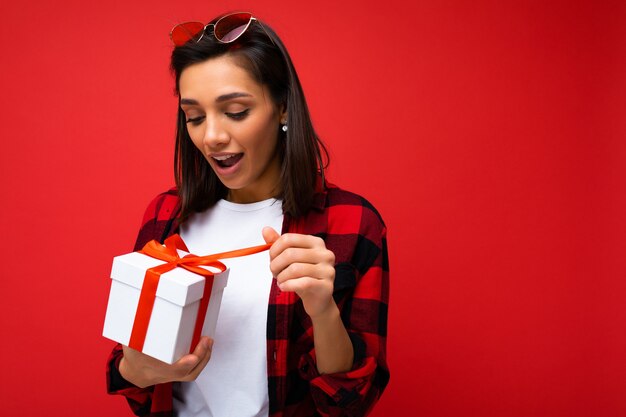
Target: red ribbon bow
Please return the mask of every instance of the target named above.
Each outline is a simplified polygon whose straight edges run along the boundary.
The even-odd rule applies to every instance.
[[[189,254],[181,258],[178,253],[177,249],[189,252],[184,242],[178,234],[174,234],[165,240],[165,247],[155,240],[147,243],[139,252],[146,255],[167,262],[147,270],[144,279],[129,343],[129,347],[139,351],[143,351],[143,348],[161,274],[168,272],[177,267],[181,267],[205,278],[204,290],[197,316],[190,348],[190,354],[199,341],[213,285],[214,273],[200,266],[211,266],[223,272],[227,267],[219,260],[249,255],[264,251],[270,248],[272,244],[268,244],[205,256],[200,256]]]

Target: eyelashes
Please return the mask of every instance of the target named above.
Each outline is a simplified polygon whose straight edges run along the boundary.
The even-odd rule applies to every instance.
[[[241,120],[245,118],[248,114],[250,110],[249,108],[240,112],[234,113],[225,113],[227,116],[228,117],[235,120]]]
[[[196,125],[200,124],[204,118],[203,116],[199,117],[186,119],[186,123]]]
[[[239,112],[234,113],[230,112],[225,112],[224,114],[229,118],[237,121],[242,120],[246,118],[250,111],[250,109],[249,108]],[[198,125],[202,123],[204,121],[205,117],[206,116],[198,116],[200,117],[190,118],[186,119],[186,123],[194,125]]]

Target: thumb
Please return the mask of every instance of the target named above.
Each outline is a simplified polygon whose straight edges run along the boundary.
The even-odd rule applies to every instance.
[[[272,228],[267,226],[263,228],[262,233],[264,239],[266,243],[273,243],[281,236]]]
[[[198,357],[199,358],[203,358],[207,353],[207,352],[211,350],[213,345],[214,340],[206,336],[202,336],[200,339],[198,344],[192,353],[194,355]]]

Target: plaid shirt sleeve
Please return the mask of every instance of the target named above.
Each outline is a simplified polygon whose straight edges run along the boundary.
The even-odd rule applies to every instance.
[[[126,397],[131,409],[136,416],[171,416],[171,384],[162,384],[144,388],[140,388],[125,380],[119,372],[119,364],[123,354],[122,345],[117,343],[109,357],[107,367],[107,390],[109,394],[118,394]],[[149,205],[144,215],[141,228],[136,241],[134,251],[140,250],[148,241],[156,239],[162,242],[170,231],[176,228],[175,219],[179,201],[175,190],[172,189],[157,196]]]
[[[318,202],[317,210],[312,210],[306,217],[291,221],[285,231],[316,235],[323,238],[327,246],[336,256],[334,291],[334,298],[340,310],[342,319],[352,341],[355,354],[353,368],[348,372],[319,375],[316,367],[312,324],[297,296],[292,293],[278,294],[275,299],[277,304],[287,303],[292,311],[287,318],[289,328],[286,367],[278,365],[275,369],[274,388],[278,398],[273,398],[270,390],[270,416],[366,416],[384,390],[389,380],[389,372],[386,359],[387,314],[389,293],[389,273],[385,224],[373,206],[361,197],[330,185],[323,199]],[[275,340],[275,351],[280,354],[283,341]],[[276,327],[280,328],[282,318],[278,318]],[[279,406],[272,411],[272,404]]]

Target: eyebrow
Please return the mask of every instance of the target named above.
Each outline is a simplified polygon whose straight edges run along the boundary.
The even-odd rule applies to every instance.
[[[214,100],[217,102],[222,102],[230,100],[237,98],[246,97],[252,97],[252,95],[247,93],[241,92],[234,92],[232,93],[226,94],[219,96]],[[181,98],[180,103],[182,105],[198,105],[199,103],[197,100],[188,98]]]

